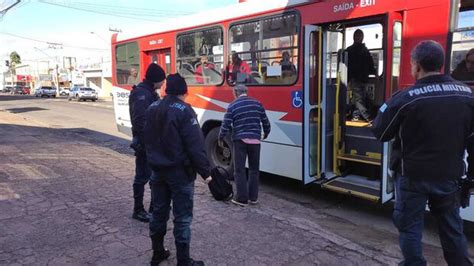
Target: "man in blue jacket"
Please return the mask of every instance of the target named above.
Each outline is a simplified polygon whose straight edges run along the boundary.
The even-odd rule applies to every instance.
[[[474,163],[472,142],[470,140],[474,131],[474,94],[468,86],[440,73],[444,63],[444,50],[439,43],[432,41],[423,41],[414,48],[411,55],[412,74],[416,80],[415,85],[394,95],[388,102],[381,106],[373,125],[373,134],[382,141],[394,140],[391,167],[395,172],[395,203],[393,220],[400,233],[400,246],[405,260],[399,265],[427,265],[422,253],[422,235],[424,224],[423,220],[427,202],[438,223],[439,233],[445,259],[449,265],[463,266],[472,265],[468,256],[466,239],[463,233],[463,222],[460,216],[460,194],[458,180],[465,174],[464,153],[466,149],[470,152],[468,159],[470,168],[468,175],[472,172]]]
[[[263,127],[263,139],[267,138],[270,132],[271,127],[264,108],[260,102],[255,99],[248,96],[248,90],[246,86],[240,84],[235,86],[233,92],[236,99],[229,105],[222,124],[219,135],[219,144],[222,148],[224,138],[232,128],[232,136],[234,156],[234,175],[236,186],[236,196],[231,202],[242,207],[246,207],[249,202],[254,205],[258,203],[259,170],[260,152],[260,141],[262,138],[262,125]],[[249,165],[249,175],[248,180],[245,171],[245,162],[248,155]]]
[[[145,138],[146,152],[149,164],[152,170],[151,183],[153,210],[150,225],[150,234],[152,242],[153,255],[151,265],[157,265],[162,261],[168,258],[170,254],[168,250],[164,248],[164,237],[166,233],[167,223],[169,216],[171,200],[173,204],[175,246],[176,245],[178,265],[204,265],[203,261],[195,261],[189,257],[191,231],[190,227],[193,215],[193,206],[194,184],[196,177],[196,172],[207,182],[211,182],[210,167],[205,150],[203,135],[195,114],[191,106],[184,102],[184,96],[187,92],[187,86],[185,80],[178,74],[172,74],[167,77],[166,84],[166,95],[163,100],[153,103],[146,112]]]
[[[129,109],[132,126],[132,130],[133,138],[131,146],[135,151],[135,175],[133,185],[134,208],[132,217],[140,221],[145,222],[149,222],[149,214],[145,211],[143,203],[144,193],[144,188],[150,177],[151,171],[147,164],[146,154],[144,140],[145,111],[152,103],[158,99],[157,89],[158,91],[163,84],[165,77],[165,71],[158,65],[153,63],[148,66],[144,81],[133,87],[129,97]],[[152,212],[152,204],[150,203],[149,211]]]

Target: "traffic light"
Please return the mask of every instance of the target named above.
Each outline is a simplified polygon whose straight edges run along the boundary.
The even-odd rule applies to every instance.
[[[9,67],[10,65],[9,60],[5,60],[5,66]]]

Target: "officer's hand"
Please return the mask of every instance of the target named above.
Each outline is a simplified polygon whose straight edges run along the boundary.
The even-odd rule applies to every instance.
[[[218,146],[222,148],[224,148],[224,144],[222,139],[219,139],[218,142]]]
[[[205,181],[208,185],[212,180],[212,177],[210,176],[206,178]]]

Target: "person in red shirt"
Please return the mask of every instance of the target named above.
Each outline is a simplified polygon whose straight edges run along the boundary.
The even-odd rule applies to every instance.
[[[244,61],[240,58],[236,52],[233,52],[231,57],[232,61],[231,65],[229,65],[230,74],[229,77],[229,81],[234,84],[238,82],[241,83],[245,83],[249,80],[249,76],[251,72],[250,66]]]
[[[195,73],[195,77],[196,83],[201,84],[208,84],[209,82],[209,80],[207,80],[203,72],[203,67],[204,65],[204,69],[215,69],[215,65],[207,61],[207,56],[201,56],[201,64],[196,68]]]

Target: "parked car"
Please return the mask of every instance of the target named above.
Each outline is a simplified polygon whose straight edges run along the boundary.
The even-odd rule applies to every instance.
[[[12,95],[15,94],[24,94],[23,91],[23,86],[16,85],[18,86],[14,86],[10,92]]]
[[[90,100],[94,101],[98,100],[98,96],[96,92],[96,91],[91,88],[85,87],[73,87],[70,92],[68,98],[69,102],[70,101],[73,99],[74,99],[78,101],[83,101]]]
[[[69,88],[60,88],[59,91],[59,95],[62,96],[67,96],[71,93],[70,92]]]
[[[30,87],[26,86],[24,86],[22,92],[23,90],[23,94],[26,94],[24,95],[29,94],[31,93]]]
[[[56,96],[56,90],[54,87],[48,86],[39,86],[35,91],[35,97],[43,97],[48,96],[46,97],[51,97],[55,98]]]
[[[6,93],[11,92],[12,88],[11,86],[5,86],[2,90],[3,93]]]

